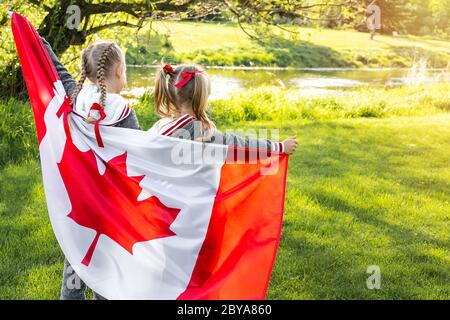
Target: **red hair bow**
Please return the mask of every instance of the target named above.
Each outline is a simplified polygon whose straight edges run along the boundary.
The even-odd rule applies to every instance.
[[[99,146],[99,147],[103,148],[104,146],[100,133],[100,128],[99,130],[100,122],[101,121],[106,118],[106,115],[103,108],[100,104],[96,103],[93,103],[90,110],[89,109],[88,118],[90,115],[90,111],[93,110],[97,110],[100,114],[100,118],[96,120],[95,124],[94,125],[96,139]]]
[[[172,66],[170,64],[166,64],[163,68],[163,70],[167,71],[170,75],[173,75],[174,74],[174,70]]]
[[[180,88],[187,84],[196,74],[202,73],[202,71],[199,71],[195,70],[193,71],[186,71],[181,73],[182,79],[176,85],[175,83],[176,88]]]

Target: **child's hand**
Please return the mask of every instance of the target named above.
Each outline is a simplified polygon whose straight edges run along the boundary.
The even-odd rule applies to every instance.
[[[90,124],[93,124],[98,120],[92,117],[88,117],[85,121]]]
[[[282,142],[284,147],[284,153],[289,155],[293,153],[296,149],[298,145],[298,140],[297,142],[296,136],[292,136]]]

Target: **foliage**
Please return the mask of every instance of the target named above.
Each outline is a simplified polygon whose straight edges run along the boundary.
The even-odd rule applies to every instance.
[[[135,111],[138,118],[141,126],[144,130],[148,130],[160,117],[155,113],[154,102],[154,95],[150,93],[146,93],[142,96],[141,96],[138,102],[132,106]]]
[[[450,41],[450,0],[413,0],[410,5],[414,7],[414,13],[413,18],[406,25],[407,30],[413,34],[424,35],[437,35]]]
[[[186,4],[181,4],[158,1],[134,1],[122,2],[73,0],[33,1],[22,1],[18,0],[13,2],[12,9],[25,14],[30,6],[39,14],[31,14],[29,18],[43,38],[47,39],[58,56],[66,52],[73,45],[82,46],[90,37],[103,30],[121,26],[140,28],[150,17],[155,11],[155,4],[159,5],[159,10],[165,12],[182,11],[187,9]],[[23,94],[25,87],[19,76],[20,72],[17,63],[17,57],[13,58],[0,67],[0,76],[5,80],[0,83],[0,95],[7,95],[13,92]],[[9,28],[6,11],[10,9],[4,4],[0,12],[2,21],[1,29]],[[75,4],[79,10],[79,21],[74,20],[71,26],[71,19],[77,15],[69,10]],[[5,51],[10,52],[13,46],[12,38],[9,35]]]
[[[127,64],[132,65],[138,65],[155,64],[159,63],[162,57],[171,57],[173,48],[168,35],[166,34],[160,35],[149,32],[142,36],[137,38],[136,45],[130,44],[127,47],[126,54],[126,58]]]
[[[403,87],[390,89],[382,88],[363,88],[356,91],[338,96],[326,97],[304,97],[291,88],[287,90],[277,87],[270,87],[254,89],[248,92],[236,95],[227,100],[219,100],[211,102],[211,117],[219,123],[227,125],[242,121],[272,121],[278,123],[289,120],[304,119],[316,120],[321,119],[350,118],[368,117],[377,118],[392,116],[428,115],[443,113],[450,111],[450,102],[448,98],[450,84],[440,84],[431,87],[419,86]]]
[[[320,120],[343,118],[380,118],[394,116],[420,116],[448,113],[450,109],[450,103],[448,99],[448,93],[450,89],[450,85],[445,83],[432,86],[408,86],[388,89],[384,88],[363,88],[348,94],[330,97],[307,97],[303,96],[293,89],[283,89],[279,87],[263,87],[251,90],[235,95],[228,99],[213,101],[210,105],[210,114],[215,123],[222,127],[242,122],[253,121],[269,121],[275,123],[299,119]],[[159,117],[154,113],[153,96],[150,92],[141,97],[134,107],[143,128],[148,129]]]
[[[433,35],[444,39],[450,37],[450,0],[378,0],[374,3],[380,7],[382,19],[382,32],[390,34],[394,31],[416,35]],[[350,19],[346,22],[359,29],[365,29],[366,21],[365,6],[372,2],[372,0],[365,0],[361,6],[350,9]]]

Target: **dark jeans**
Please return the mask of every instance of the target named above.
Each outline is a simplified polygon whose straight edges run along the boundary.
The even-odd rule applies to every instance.
[[[67,259],[64,259],[64,269],[62,283],[61,291],[60,300],[86,300],[86,295],[85,295],[87,287],[85,283],[81,279],[72,268]],[[106,300],[105,298],[93,291],[93,300]]]

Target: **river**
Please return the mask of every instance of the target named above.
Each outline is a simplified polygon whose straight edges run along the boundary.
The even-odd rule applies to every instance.
[[[327,69],[323,68],[309,69],[278,69],[218,68],[208,68],[207,71],[210,76],[212,85],[211,99],[221,99],[246,90],[263,86],[279,86],[296,89],[303,95],[314,96],[333,95],[349,93],[356,88],[368,86],[383,86],[392,87],[420,82],[425,83],[450,82],[450,71],[446,69],[420,70],[398,69]],[[129,98],[134,99],[153,87],[156,67],[148,66],[129,66],[127,71],[128,77],[128,87],[123,94]]]

